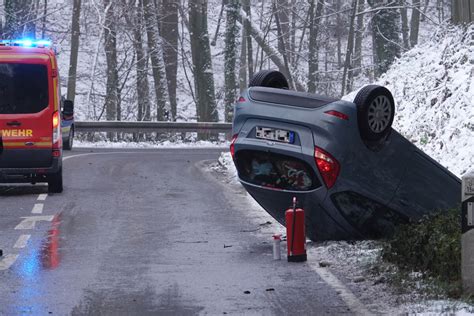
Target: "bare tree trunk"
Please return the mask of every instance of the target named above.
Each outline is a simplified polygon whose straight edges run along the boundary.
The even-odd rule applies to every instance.
[[[336,11],[338,12],[336,16],[336,27],[337,47],[337,62],[338,68],[340,68],[342,64],[342,43],[341,45],[343,29],[341,23],[342,25],[341,13],[339,13],[341,9],[341,0],[336,0]]]
[[[148,62],[147,61],[148,58],[145,53],[142,34],[145,28],[144,26],[142,6],[141,0],[129,0],[127,4],[127,0],[123,0],[124,4],[131,13],[124,15],[129,30],[131,30],[133,34],[133,44],[135,52],[136,60],[135,66],[136,70],[136,82],[137,104],[137,121],[150,121],[151,111],[150,112],[149,91],[149,87],[147,69]],[[133,137],[135,141],[139,141],[142,136],[140,133],[134,133]]]
[[[413,6],[411,19],[410,32],[410,43],[411,47],[413,47],[417,45],[418,41],[419,28],[420,18],[420,11],[421,7],[420,0],[413,0]]]
[[[142,6],[142,0],[137,1],[133,0],[130,0],[129,7],[131,14],[126,14],[125,16],[129,29],[133,31],[133,43],[136,56],[136,71],[137,111],[137,121],[151,121],[151,111],[150,107],[149,96],[148,67],[148,62],[147,61],[148,57],[145,52],[142,34],[145,28],[144,26]]]
[[[73,3],[72,30],[71,28],[71,48],[69,68],[67,88],[67,99],[73,101],[75,100],[76,88],[76,79],[77,71],[78,55],[80,36],[80,20],[81,4],[81,0],[74,0]],[[46,7],[46,0],[45,5]]]
[[[278,12],[276,7],[274,4],[275,16],[275,20],[277,28],[278,40],[278,46],[281,54],[283,58],[284,66],[284,68],[281,68],[280,71],[285,74],[288,79],[290,87],[291,88],[295,88],[295,85],[293,81],[292,74],[290,70],[288,59],[287,49],[287,45],[285,41],[285,34],[283,33],[283,29],[280,20]]]
[[[316,92],[318,78],[319,64],[319,57],[318,40],[320,17],[322,12],[323,6],[323,1],[317,0],[311,0],[309,10],[309,40],[308,67],[308,91],[312,93]],[[315,5],[315,1],[318,3]]]
[[[290,38],[289,49],[291,52],[291,56],[290,63],[295,66],[296,54],[296,23],[298,16],[296,10],[296,0],[291,0],[290,6],[291,10],[291,19]]]
[[[157,106],[157,120],[161,121],[165,120],[165,115],[168,108],[168,88],[166,76],[166,72],[163,54],[163,48],[161,36],[159,35],[155,3],[151,0],[143,0],[144,19],[145,21],[149,53],[152,65],[152,69],[154,80],[154,84]]]
[[[111,0],[104,0],[105,16],[104,28],[105,48],[105,52],[107,63],[107,78],[105,102],[106,120],[120,120],[120,109],[118,109],[118,80],[117,57],[116,28],[114,6]]]
[[[161,24],[161,32],[164,42],[164,52],[163,54],[165,65],[169,96],[171,109],[171,117],[173,121],[176,119],[177,111],[177,101],[176,97],[177,83],[178,50],[178,7],[179,3],[178,0],[162,0],[162,9],[163,15],[160,20]]]
[[[246,43],[247,53],[248,79],[252,78],[254,71],[253,50],[252,39],[250,29],[250,27],[247,21],[244,21],[245,35],[244,40],[245,38]],[[251,11],[250,0],[243,0],[243,7],[248,17],[251,17]]]
[[[246,39],[248,35],[247,34],[247,30],[245,27],[245,21],[243,22],[244,26],[242,29],[241,48],[240,52],[240,56],[239,79],[239,89],[241,93],[247,86],[247,78],[248,80],[247,73],[248,68],[247,49],[247,43],[248,41]]]
[[[234,0],[230,0],[226,6],[226,21],[225,48],[225,69],[224,73],[225,79],[225,122],[232,122],[233,110],[233,106],[236,100],[236,93],[237,87],[235,70],[237,59],[237,45],[236,40],[239,29],[237,22],[239,15],[240,5],[238,1]]]
[[[403,8],[400,9],[401,17],[401,26],[402,36],[403,46],[405,50],[410,50],[409,33],[408,20],[406,4],[405,0],[399,0],[400,4]]]
[[[423,15],[421,17],[421,21],[424,22],[426,17],[428,6],[429,8],[429,0],[425,0],[423,11]]]
[[[46,25],[47,11],[48,5],[48,1],[46,0],[44,0],[43,9],[42,26],[42,34],[41,38],[44,39],[45,39]],[[73,10],[74,12],[75,1],[74,2],[73,6]],[[74,24],[74,21],[73,22]]]
[[[400,36],[400,29],[399,24],[401,19],[400,14],[397,10],[389,9],[391,10],[382,9],[375,12],[371,22],[372,30],[373,46],[375,69],[375,77],[379,76],[383,73],[387,71],[390,66],[400,54],[400,47],[401,49],[399,34]],[[385,0],[371,0],[367,2],[374,8],[383,8],[386,4]]]
[[[280,57],[278,52],[271,46],[266,42],[262,36],[262,32],[258,29],[249,21],[250,28],[251,34],[254,39],[273,63],[281,70],[283,70],[284,75],[291,79],[291,73],[286,73],[286,67],[284,61]],[[304,85],[295,78],[294,77],[294,81],[296,89],[300,91],[304,90]],[[249,20],[245,12],[242,10],[240,12],[243,20]],[[262,60],[263,63],[263,57]]]
[[[288,55],[288,49],[290,41],[290,22],[289,15],[290,9],[289,5],[288,0],[275,0],[274,4],[275,16],[276,20],[278,20],[280,25],[280,32],[278,44],[278,49],[281,55]]]
[[[351,90],[352,86],[352,76],[351,55],[353,50],[354,38],[354,26],[356,11],[357,13],[358,0],[353,0],[352,5],[352,13],[350,19],[350,27],[349,31],[347,49],[345,58],[343,76],[342,83],[341,96],[343,96],[346,92]],[[346,77],[348,79],[346,82]]]
[[[222,1],[221,8],[218,19],[217,24],[216,30],[215,31],[214,36],[210,44],[212,46],[216,46],[216,44],[218,37],[221,24],[221,22],[227,0],[226,1]]]
[[[353,64],[354,68],[353,73],[356,76],[361,73],[362,61],[362,43],[363,37],[364,19],[364,15],[360,13],[357,17],[356,27],[355,34],[355,42]],[[364,8],[365,0],[359,0],[358,5],[357,12],[359,13],[363,12]]]
[[[189,0],[189,22],[191,42],[191,49],[194,71],[194,79],[197,102],[197,109],[198,121],[212,122],[218,120],[214,81],[212,67],[211,55],[208,31],[207,12],[207,0]]]

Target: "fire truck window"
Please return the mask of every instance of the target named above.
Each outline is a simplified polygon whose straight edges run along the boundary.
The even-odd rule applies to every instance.
[[[37,113],[48,107],[48,82],[47,69],[45,65],[27,64],[0,63],[0,114],[20,114]]]

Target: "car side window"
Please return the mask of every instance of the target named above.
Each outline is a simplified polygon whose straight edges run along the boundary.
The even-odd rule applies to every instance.
[[[352,191],[346,191],[333,194],[331,198],[338,209],[346,220],[355,227],[366,237],[375,238],[379,238],[391,235],[394,231],[395,225],[406,222],[408,218],[390,209],[384,205],[364,196]]]

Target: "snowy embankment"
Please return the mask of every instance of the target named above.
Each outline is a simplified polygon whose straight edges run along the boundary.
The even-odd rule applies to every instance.
[[[474,24],[467,28],[453,27],[441,30],[434,34],[432,40],[416,47],[406,53],[378,80],[377,84],[387,86],[393,94],[396,104],[394,128],[433,158],[459,177],[474,167]],[[344,99],[352,101],[357,91],[347,94]]]

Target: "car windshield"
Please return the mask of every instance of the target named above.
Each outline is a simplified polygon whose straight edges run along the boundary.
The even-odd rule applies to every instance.
[[[37,113],[48,106],[48,90],[47,69],[45,65],[31,64],[0,63],[0,114],[20,114]]]

